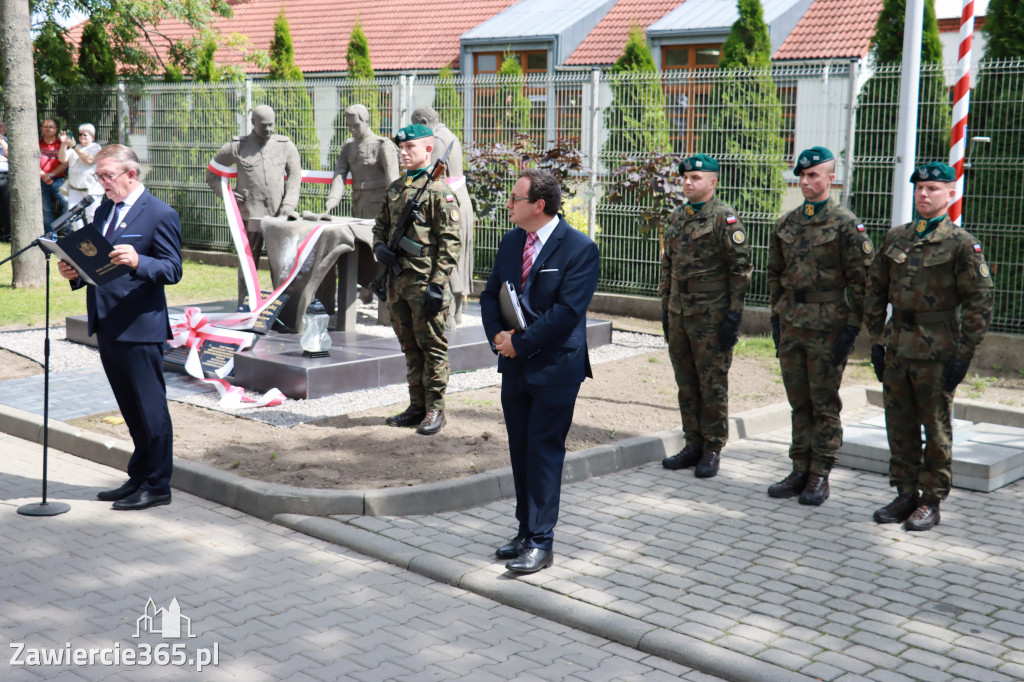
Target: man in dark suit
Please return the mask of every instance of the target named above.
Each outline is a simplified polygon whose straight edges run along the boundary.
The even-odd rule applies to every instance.
[[[566,436],[571,426],[575,402],[582,381],[591,375],[586,336],[586,313],[599,277],[599,252],[592,239],[570,227],[559,214],[561,193],[558,181],[548,170],[526,170],[519,177],[507,202],[511,222],[522,228],[508,231],[501,240],[494,265],[481,299],[483,324],[493,349],[499,356],[498,370],[502,375],[501,399],[508,437],[517,500],[516,517],[519,525],[516,537],[495,552],[498,558],[511,560],[505,565],[511,572],[533,573],[553,564],[553,529],[557,521]],[[498,294],[506,281],[511,282],[520,299],[528,328],[519,334],[502,321]]]
[[[87,286],[88,332],[96,334],[101,362],[135,446],[127,471],[129,480],[117,489],[98,493],[99,500],[112,501],[114,510],[136,510],[170,503],[173,433],[162,370],[163,360],[162,345],[171,335],[164,286],[177,283],[182,277],[180,218],[172,208],[148,192],[139,181],[140,164],[133,150],[121,145],[109,145],[96,155],[96,176],[108,198],[96,211],[93,223],[112,244],[111,263],[128,266],[131,272],[100,287],[86,285],[71,266],[62,261],[58,268],[74,289]]]

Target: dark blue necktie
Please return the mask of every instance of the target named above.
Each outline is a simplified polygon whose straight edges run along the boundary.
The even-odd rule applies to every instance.
[[[112,220],[109,222],[103,237],[109,238],[112,237],[117,228],[117,225],[120,211],[124,205],[124,201],[115,203],[115,209],[113,213]]]

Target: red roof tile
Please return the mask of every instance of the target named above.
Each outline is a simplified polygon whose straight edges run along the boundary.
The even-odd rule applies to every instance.
[[[883,4],[882,0],[815,0],[774,55],[773,60],[819,59],[838,58],[863,58],[868,54],[870,40]]]
[[[458,66],[461,34],[512,5],[517,0],[463,0],[452,4],[451,11],[424,11],[423,2],[410,0],[241,0],[232,4],[234,17],[219,21],[216,26],[223,37],[236,33],[248,37],[250,49],[268,49],[273,36],[273,22],[283,7],[290,26],[297,65],[306,73],[347,71],[345,55],[353,25],[358,17],[367,37],[372,65],[377,72],[419,69],[435,70],[445,65]],[[237,52],[222,47],[215,56],[219,65],[239,65],[249,72],[256,72]],[[162,22],[159,30],[175,39],[190,35],[188,28],[176,22]],[[77,27],[70,32],[76,42],[81,29]]]
[[[622,53],[632,25],[637,25],[645,29],[681,4],[682,0],[618,0],[614,7],[609,11],[597,26],[564,63],[569,66],[596,65],[612,65]]]

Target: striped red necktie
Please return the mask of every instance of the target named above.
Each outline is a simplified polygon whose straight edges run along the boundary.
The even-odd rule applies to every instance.
[[[536,232],[532,232],[528,234],[523,254],[523,260],[521,276],[521,288],[525,286],[526,280],[533,265],[535,254],[535,244],[538,238]]]

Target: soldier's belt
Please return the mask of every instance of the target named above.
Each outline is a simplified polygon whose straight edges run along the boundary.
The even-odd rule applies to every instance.
[[[798,303],[820,303],[837,302],[842,300],[844,296],[844,290],[842,289],[827,291],[807,291],[793,290],[789,292],[794,301]]]
[[[722,280],[707,282],[699,282],[691,280],[679,282],[679,289],[683,294],[706,292],[710,292],[727,290],[729,286],[727,280]]]
[[[893,310],[893,319],[908,325],[937,323],[955,319],[956,315],[956,308],[939,311],[929,311]]]

